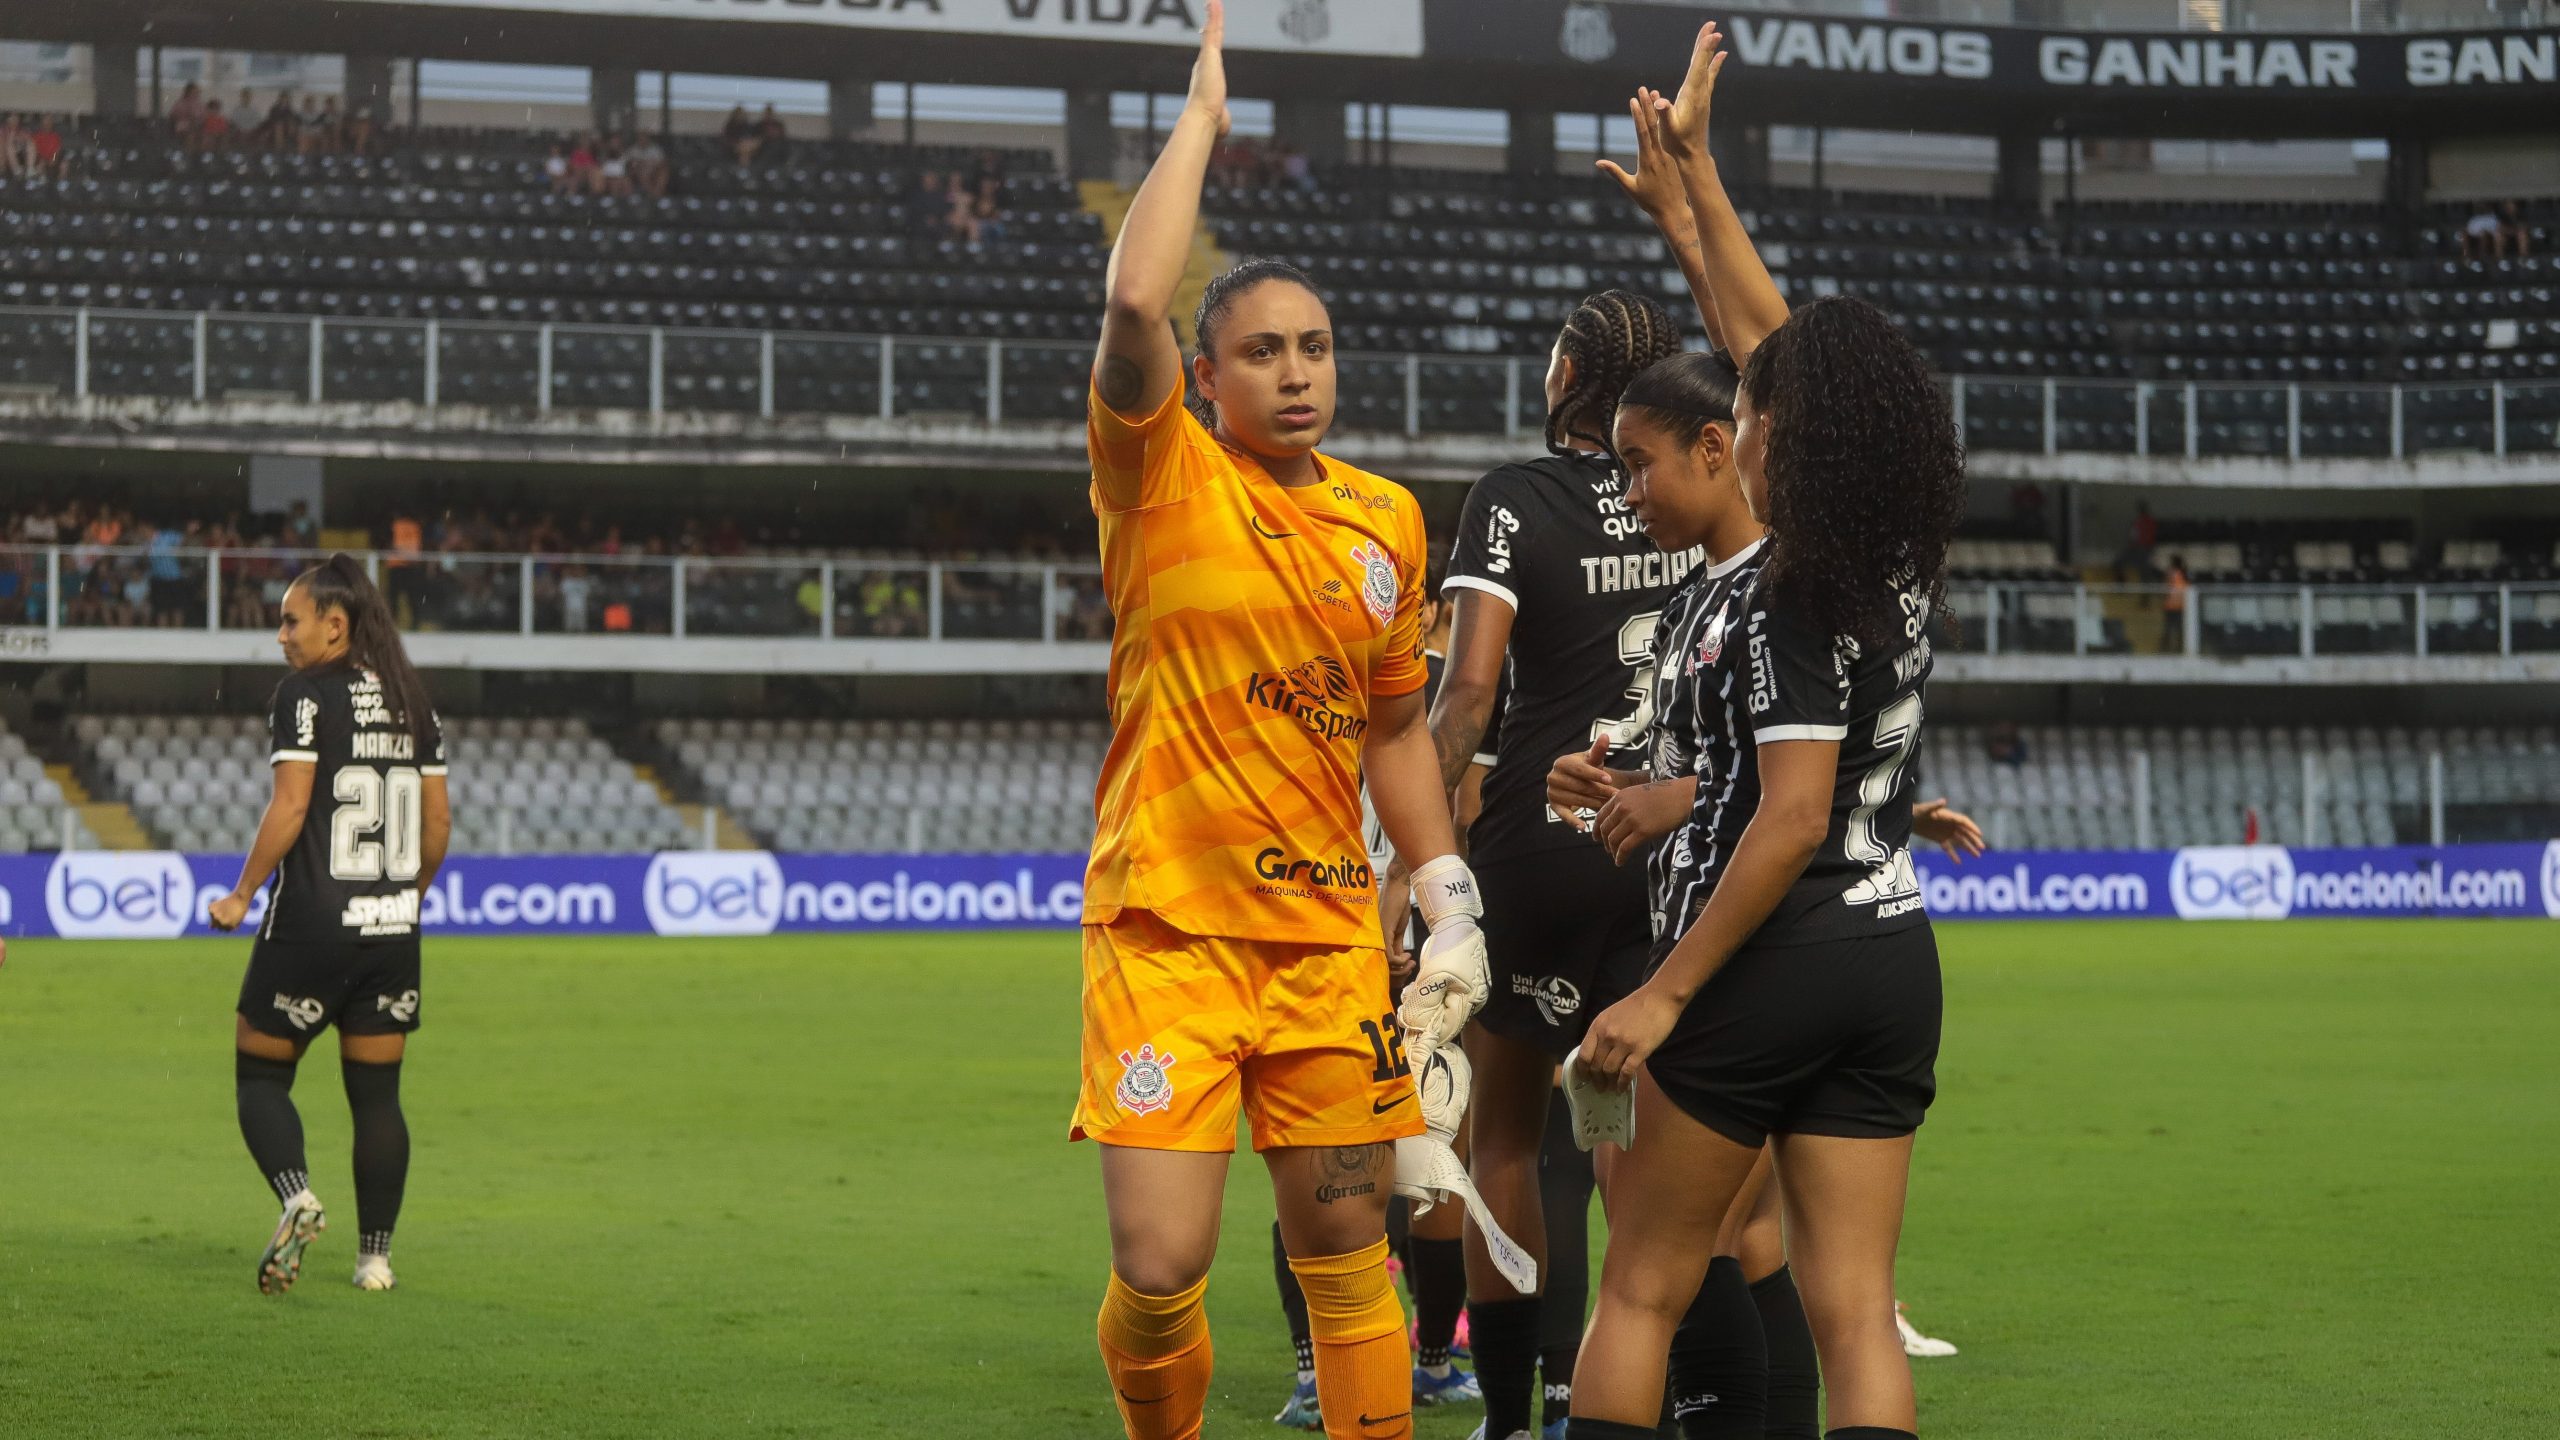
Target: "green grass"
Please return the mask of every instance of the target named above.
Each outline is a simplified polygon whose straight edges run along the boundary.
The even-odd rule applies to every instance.
[[[251,1266],[273,1212],[232,1120],[228,1018],[244,944],[19,943],[0,972],[0,1435],[57,1437],[1110,1436],[1117,1433],[1089,1336],[1105,1263],[1093,1154],[1063,1141],[1076,1045],[1072,936],[430,943],[428,1020],[406,1077],[417,1152],[392,1296],[356,1294],[346,1119],[326,1041],[300,1083],[316,1182],[336,1221],[291,1297],[256,1295]],[[2559,1426],[2560,925],[2384,924],[1963,926],[1945,930],[1950,1006],[1940,1105],[1922,1140],[1901,1283],[1918,1316],[1965,1353],[1920,1367],[1925,1429],[1937,1437],[2544,1436]],[[1211,1309],[1222,1349],[1212,1436],[1262,1436],[1286,1388],[1286,1350],[1267,1275],[1268,1194],[1250,1161],[1238,1167]],[[1423,1435],[1456,1440],[1477,1417],[1426,1413]]]

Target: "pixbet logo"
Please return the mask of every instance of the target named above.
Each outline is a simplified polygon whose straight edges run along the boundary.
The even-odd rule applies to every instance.
[[[2170,879],[2173,902],[2181,919],[2284,919],[2292,912],[2295,868],[2288,850],[2273,846],[2237,846],[2180,849],[2173,864]]]
[[[643,886],[644,909],[655,933],[672,936],[757,935],[772,933],[781,914],[783,886],[779,862],[768,852],[685,851],[660,853],[652,859]]]
[[[187,926],[197,898],[195,881],[182,856],[172,852],[64,852],[56,858],[48,873],[45,889],[46,910],[56,935],[72,938],[168,938],[180,935]]]

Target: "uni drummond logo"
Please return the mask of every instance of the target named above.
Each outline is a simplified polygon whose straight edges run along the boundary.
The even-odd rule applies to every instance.
[[[652,859],[643,884],[643,905],[652,929],[660,935],[685,936],[763,935],[773,932],[782,915],[783,884],[780,865],[771,853],[759,851],[685,851],[659,853]]]
[[[59,854],[49,869],[45,887],[46,910],[55,934],[71,938],[169,938],[181,935],[200,910],[197,883],[182,856],[173,852],[73,852]]]
[[[2171,870],[2170,883],[2175,910],[2182,919],[2285,919],[2292,911],[2295,873],[2290,852],[2278,846],[2193,847],[2178,851]]]

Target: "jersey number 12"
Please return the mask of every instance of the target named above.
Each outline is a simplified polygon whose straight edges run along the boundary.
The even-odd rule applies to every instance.
[[[414,880],[422,868],[422,782],[419,770],[403,765],[380,771],[360,765],[339,769],[333,783],[333,795],[338,804],[331,821],[330,870],[332,878],[345,881]]]

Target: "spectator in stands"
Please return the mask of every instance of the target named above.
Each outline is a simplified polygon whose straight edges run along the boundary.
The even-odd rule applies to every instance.
[[[567,157],[570,180],[569,193],[578,194],[600,193],[600,173],[594,137],[590,134],[581,134],[572,145]]]
[[[977,184],[971,215],[973,223],[972,243],[987,242],[1001,242],[1005,237],[1002,206],[1002,182],[1000,178],[981,177]]]
[[[2146,502],[2137,502],[2135,516],[2129,528],[2126,545],[2117,558],[2118,567],[2130,579],[2138,580],[2154,574],[2154,558],[2158,541],[2158,524]]]
[[[2163,652],[2178,652],[2184,649],[2185,614],[2190,600],[2191,584],[2182,555],[2173,555],[2169,558],[2166,579],[2166,590],[2162,603],[2162,631],[2160,647]]]
[[[52,116],[41,116],[29,138],[34,160],[34,169],[30,173],[47,178],[59,178],[67,167],[62,123]]]
[[[951,238],[973,247],[980,240],[980,223],[977,216],[975,196],[961,174],[954,172],[948,179],[944,200],[945,206],[944,228]]]
[[[2028,747],[2015,720],[2002,720],[1989,727],[1986,736],[1986,754],[1992,762],[2013,767],[2022,767],[2028,762]]]
[[[204,114],[196,131],[190,138],[189,149],[200,152],[229,148],[233,135],[232,124],[219,99],[210,99],[205,102]]]
[[[609,196],[622,197],[633,193],[626,156],[618,140],[607,140],[603,144],[599,160],[597,186],[598,193]]]
[[[774,105],[768,102],[756,126],[756,158],[766,165],[779,164],[786,157],[788,146],[788,132]]]
[[[0,118],[0,177],[16,177],[32,174],[34,154],[30,130],[23,124],[18,114],[12,113]]]
[[[318,525],[315,517],[311,515],[307,502],[297,499],[291,504],[285,524],[285,538],[292,547],[315,550],[318,544]]]
[[[2463,260],[2477,262],[2492,258],[2497,248],[2501,230],[2499,214],[2488,202],[2482,202],[2463,228],[2458,242]]]
[[[653,198],[662,198],[668,193],[670,176],[666,153],[653,134],[642,132],[633,141],[624,157],[634,192]]]
[[[303,127],[302,150],[305,155],[334,153],[341,147],[344,119],[337,96],[327,96],[320,99],[314,112],[310,101],[306,100],[306,114]]]
[[[148,602],[152,623],[161,626],[173,626],[181,623],[192,596],[187,574],[177,552],[190,539],[173,524],[145,530],[148,556]]]
[[[1318,187],[1309,157],[1293,145],[1282,144],[1279,148],[1278,170],[1287,187],[1302,191],[1312,191]]]
[[[2510,200],[2500,208],[2498,241],[2499,253],[2502,259],[2511,249],[2516,259],[2531,258],[2531,230],[2524,220],[2518,202]]]
[[[352,108],[346,116],[342,130],[342,148],[348,154],[362,156],[372,152],[376,138],[376,126],[372,106]]]
[[[298,148],[300,120],[290,91],[280,90],[274,103],[269,107],[264,120],[251,137],[254,143],[267,150],[288,151]]]
[[[567,148],[555,142],[550,148],[543,167],[551,191],[555,196],[570,193],[573,186]]]
[[[50,545],[58,542],[63,534],[62,521],[52,509],[39,506],[21,515],[17,530],[17,537],[22,543],[30,545]],[[76,521],[72,529],[76,535]]]
[[[558,585],[561,608],[561,625],[564,633],[585,633],[588,629],[589,608],[593,583],[584,565],[567,566]]]
[[[752,162],[761,144],[761,139],[756,122],[749,115],[744,105],[734,106],[724,123],[721,133],[722,139],[739,165],[744,166]]]
[[[206,113],[206,104],[199,84],[191,82],[184,86],[181,93],[170,105],[166,117],[172,138],[183,145],[192,146]]]

